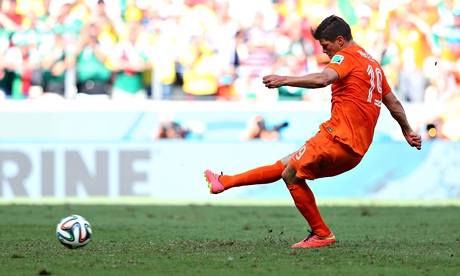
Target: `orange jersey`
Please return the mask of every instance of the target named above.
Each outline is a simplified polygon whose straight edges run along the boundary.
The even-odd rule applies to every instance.
[[[363,156],[368,149],[372,141],[375,128],[380,112],[383,95],[390,93],[391,89],[387,82],[386,78],[383,71],[378,62],[373,59],[362,47],[355,45],[346,48],[336,53],[327,67],[336,71],[340,78],[332,84],[332,98],[331,119],[322,124],[320,128],[329,138],[334,139],[350,147],[355,152]]]

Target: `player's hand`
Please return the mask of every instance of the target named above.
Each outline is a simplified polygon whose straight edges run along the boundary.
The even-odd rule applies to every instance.
[[[412,131],[406,135],[405,136],[405,137],[407,141],[412,147],[416,147],[419,151],[420,149],[421,151],[422,143],[421,135],[415,132]]]
[[[283,86],[283,81],[285,77],[280,76],[276,75],[268,75],[263,77],[263,82],[266,87],[271,89],[276,88]]]

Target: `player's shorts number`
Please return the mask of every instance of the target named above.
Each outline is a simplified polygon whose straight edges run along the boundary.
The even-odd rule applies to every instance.
[[[295,157],[297,161],[301,159],[302,155],[304,154],[306,150],[306,146],[305,145],[301,147],[297,152],[295,156]]]

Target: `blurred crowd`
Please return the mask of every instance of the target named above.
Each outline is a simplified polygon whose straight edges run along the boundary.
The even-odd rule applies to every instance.
[[[277,0],[17,0],[0,0],[0,98],[16,100],[46,98],[79,99],[120,99],[264,101],[328,101],[330,96],[328,88],[315,91],[286,87],[269,91],[262,85],[261,78],[264,74],[300,75],[321,70],[329,61],[318,43],[313,39],[310,31],[329,15],[336,14],[346,19],[352,27],[354,39],[381,63],[394,90],[404,102],[437,102],[448,101],[460,94],[460,1],[456,0]]]

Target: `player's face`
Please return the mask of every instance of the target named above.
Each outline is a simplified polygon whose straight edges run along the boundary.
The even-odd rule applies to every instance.
[[[334,42],[328,41],[324,39],[320,39],[319,42],[322,47],[323,51],[323,53],[327,54],[330,59],[340,50],[340,47],[337,42]]]

